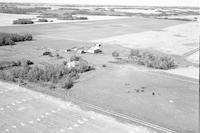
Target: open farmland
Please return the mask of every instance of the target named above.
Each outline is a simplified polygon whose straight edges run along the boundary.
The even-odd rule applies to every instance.
[[[197,69],[197,63],[191,61],[191,54],[187,59],[181,56],[197,47],[197,39],[198,33],[195,28],[197,25],[195,22],[189,23],[185,21],[171,20],[137,17],[124,18],[105,20],[99,20],[79,22],[70,22],[49,24],[37,25],[7,26],[0,27],[0,32],[19,33],[29,33],[33,35],[33,41],[27,42],[16,42],[17,45],[0,47],[0,61],[15,61],[19,59],[25,58],[30,60],[37,64],[54,64],[61,63],[65,60],[74,55],[80,56],[94,66],[95,70],[80,75],[80,79],[77,80],[74,86],[69,90],[65,90],[58,88],[52,90],[34,83],[26,86],[28,88],[55,96],[65,100],[70,100],[78,104],[82,107],[87,107],[85,103],[94,105],[109,111],[117,112],[128,116],[134,118],[163,127],[171,131],[185,133],[198,133],[198,90],[199,86],[198,81],[198,75],[192,76],[189,72],[189,76],[185,75],[179,75],[182,71],[178,73],[173,72],[182,68],[188,67]],[[116,59],[112,57],[112,52],[115,51],[119,52],[119,57],[127,57],[130,52],[130,48],[144,48],[165,53],[178,59],[180,67],[168,71],[173,73],[169,73],[163,70],[156,70],[141,66],[126,64],[117,64],[113,63]],[[94,42],[99,42],[103,45],[101,49],[103,52],[100,54],[82,54],[74,52],[63,52],[73,47],[89,47],[94,45]],[[54,57],[42,56],[44,49],[50,49],[57,52],[64,59],[59,59]],[[48,100],[44,98],[41,102],[32,104],[29,108],[27,115],[30,115],[30,108],[37,106],[44,106],[48,105],[49,109],[53,109]],[[93,121],[98,123],[92,126],[96,127],[91,132],[105,132],[114,131],[114,126],[111,130],[109,127],[104,130],[95,126],[103,124],[97,122],[99,119]],[[51,120],[56,123],[60,120],[69,121],[63,118],[66,114],[64,108],[55,121]],[[119,125],[112,120],[107,122],[106,120],[102,122],[115,123],[119,128],[125,125]],[[44,107],[39,110],[35,110],[36,114],[40,112],[46,112]],[[191,27],[191,31],[186,31],[181,26]],[[80,113],[85,115],[85,112],[71,112],[74,116]],[[150,132],[145,129],[137,129],[143,133]],[[128,121],[133,125],[138,122]],[[40,129],[43,129],[44,125],[39,125]],[[190,36],[192,32],[196,33],[192,37]],[[83,127],[85,133],[88,127]],[[144,127],[148,125],[141,122]],[[72,118],[72,122],[78,119]],[[1,100],[5,97],[0,95]],[[77,132],[82,130],[79,128]],[[60,126],[55,129],[60,129]],[[25,95],[28,93],[21,93]],[[74,111],[77,109],[73,107]],[[90,113],[86,116],[89,117]],[[130,130],[134,132],[138,131]],[[125,133],[120,129],[121,132]],[[186,43],[181,43],[186,41]],[[196,59],[196,54],[194,58]],[[107,119],[103,117],[102,119]]]
[[[55,24],[51,25],[52,24],[38,25],[31,25],[27,26],[9,27],[10,26],[2,27],[1,26],[0,31],[6,30],[9,32],[29,32],[35,35],[38,37],[53,39],[64,39],[73,40],[88,41],[102,38],[115,36],[118,35],[122,35],[130,33],[137,33],[152,30],[157,30],[171,26],[176,25],[183,23],[187,23],[183,21],[169,20],[162,20],[154,19],[150,18],[150,19],[139,17],[133,17],[129,18],[124,18],[115,20],[111,20],[83,22]]]
[[[179,74],[187,76],[198,79],[199,77],[198,72],[199,74],[199,66],[198,68],[199,60],[199,55],[198,57],[199,49],[199,40],[198,40],[200,33],[198,28],[196,28],[200,26],[198,22],[189,22],[191,23],[179,24],[181,25],[172,26],[158,30],[152,30],[138,33],[134,33],[116,36],[94,40],[92,41],[95,42],[101,42],[109,44],[120,44],[126,47],[133,48],[144,49],[152,49],[164,52],[165,53],[186,57],[190,61],[196,64],[195,67],[186,67],[179,69],[167,71],[167,72]]]

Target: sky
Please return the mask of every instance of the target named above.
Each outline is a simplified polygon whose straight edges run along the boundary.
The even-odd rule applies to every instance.
[[[0,0],[0,2],[18,2],[35,3],[50,3],[67,4],[78,4],[101,5],[134,5],[151,6],[191,6],[200,7],[200,0]]]

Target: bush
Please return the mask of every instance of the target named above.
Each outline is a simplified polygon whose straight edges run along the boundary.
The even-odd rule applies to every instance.
[[[38,19],[38,22],[48,22],[48,20],[46,19]]]
[[[57,54],[56,52],[55,57],[57,57],[57,59],[61,59],[65,58],[58,53]]]
[[[27,72],[27,77],[28,81],[32,82],[36,82],[41,80],[42,79],[41,76],[43,75],[44,71],[40,68],[36,66],[29,70],[28,74]]]
[[[24,39],[22,40],[26,41],[30,41],[33,40],[33,36],[32,35],[28,33],[29,34],[25,34],[23,37]]]
[[[0,70],[4,70],[3,69],[15,66],[17,66],[17,63],[13,61],[1,61],[0,64]]]
[[[130,56],[138,56],[136,57],[140,56],[140,54],[139,50],[132,49],[130,53]]]
[[[88,20],[88,18],[86,17],[82,17],[72,16],[72,20]]]
[[[12,38],[4,38],[4,40],[3,40],[5,45],[15,45],[15,42],[10,39]]]
[[[63,61],[63,65],[67,65],[68,62],[67,61]]]
[[[77,79],[80,77],[78,72],[75,68],[75,70],[72,70],[69,74],[68,76],[72,79],[76,80]]]
[[[11,72],[7,71],[0,71],[0,79],[2,79],[8,81],[15,81],[15,79]]]
[[[88,20],[88,18],[86,17],[79,17],[80,20]]]
[[[78,61],[82,58],[79,56],[73,55],[75,56],[71,56],[70,59],[71,63],[73,61]]]
[[[119,53],[115,51],[113,53],[112,51],[112,56],[116,58],[119,57]]]
[[[74,84],[72,79],[69,77],[67,77],[64,82],[62,86],[62,88],[69,89],[74,86],[72,85]]]
[[[12,45],[10,46],[15,45],[15,43],[11,38],[4,36],[2,38],[1,34],[0,32],[0,46],[8,45]]]
[[[64,14],[64,15],[59,17],[59,19],[64,20],[74,20],[74,17],[70,14]]]
[[[79,64],[77,68],[78,72],[81,73],[90,71],[96,69],[94,67],[89,65],[89,63],[85,60],[81,59],[79,62]]]
[[[52,84],[49,86],[49,90],[50,89],[52,90],[56,88],[56,86]]]
[[[51,57],[53,57],[53,54],[51,52],[47,51],[43,53],[43,56],[47,56],[47,55]]]
[[[35,64],[31,61],[26,59],[21,59],[23,60],[19,60],[18,63],[19,64],[22,66],[27,66]]]
[[[52,77],[55,70],[54,70],[53,66],[49,65],[44,67],[44,71],[42,75],[41,74],[41,79],[40,80],[44,82],[47,82],[52,81]],[[54,73],[54,75],[55,75],[55,74]]]
[[[34,24],[34,22],[32,20],[28,19],[17,19],[19,20],[15,20],[14,19],[13,24]]]
[[[11,74],[13,75],[15,79],[21,79],[22,80],[27,79],[27,77],[28,73],[31,68],[29,66],[25,66],[23,67],[15,67],[10,70]]]
[[[107,67],[104,63],[102,66],[103,67]]]

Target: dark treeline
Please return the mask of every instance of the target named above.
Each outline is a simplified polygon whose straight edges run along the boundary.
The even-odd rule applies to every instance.
[[[14,20],[13,23],[14,24],[34,24],[34,21],[33,21],[29,19],[16,19],[18,20]]]
[[[59,84],[60,86],[64,88],[69,89],[73,86],[75,80],[79,78],[79,74],[82,73],[89,71],[94,70],[94,67],[90,66],[87,61],[82,59],[81,57],[72,56],[70,60],[76,62],[76,66],[74,67],[69,67],[66,63],[54,65],[49,65],[51,64],[45,65],[34,65],[34,63],[28,60],[24,60],[15,62],[11,61],[12,62],[6,61],[8,62],[0,62],[0,79],[8,81],[16,82],[21,81],[25,82],[44,83],[49,83],[55,85]]]
[[[34,13],[37,12],[39,12],[44,11],[52,8],[48,7],[41,7],[27,8],[21,8],[13,6],[9,6],[5,5],[4,6],[0,6],[0,13],[4,13],[15,14],[26,14],[34,12]]]
[[[86,20],[89,18],[85,17],[80,16],[82,17],[75,16],[72,14],[67,12],[65,13],[61,15],[62,14],[52,13],[44,13],[37,17],[40,18],[56,18],[60,20]]]

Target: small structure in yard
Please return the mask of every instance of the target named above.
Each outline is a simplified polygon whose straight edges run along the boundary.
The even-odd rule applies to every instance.
[[[57,50],[50,48],[45,49],[48,51],[54,52],[58,51]]]
[[[88,53],[93,53],[91,54],[100,53],[103,51],[100,49],[101,45],[100,43],[96,44],[95,46],[91,47],[87,50],[85,51]]]
[[[101,43],[98,43],[94,45],[97,47],[101,47],[102,46]]]
[[[44,51],[42,55],[45,56],[53,57],[57,57],[57,59],[62,59],[64,57],[60,56],[60,54],[56,52],[45,51],[45,53]]]
[[[51,48],[42,48],[43,53],[41,54],[44,56],[57,57],[61,58],[59,57],[63,58],[59,55],[59,50],[58,50]]]
[[[86,53],[84,49],[81,49],[77,50],[77,53],[82,54]]]
[[[51,56],[52,57],[53,56],[51,52],[47,51],[45,51],[44,53],[43,51],[43,56]]]
[[[73,47],[72,49],[71,47],[71,50],[76,51],[79,49],[77,47]]]
[[[67,65],[68,68],[73,68],[79,65],[80,64],[79,61],[70,61],[72,62],[68,62]]]
[[[64,50],[64,52],[67,52],[65,53],[72,51],[73,51],[79,54],[92,53],[93,54],[100,53],[103,51],[100,49],[101,45],[100,43],[96,44],[94,45],[96,46],[88,47],[83,47],[77,48],[79,47],[73,47],[70,49]]]
[[[66,53],[71,51],[71,49],[65,49],[64,52],[66,52]]]

